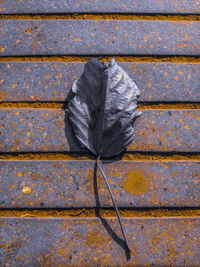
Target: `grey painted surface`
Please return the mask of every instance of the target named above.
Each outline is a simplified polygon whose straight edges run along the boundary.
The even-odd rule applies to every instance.
[[[170,21],[120,20],[38,20],[1,20],[1,24],[2,37],[0,41],[1,50],[0,55],[8,56],[21,55],[110,55],[200,55],[200,22],[195,21]]]
[[[4,63],[0,63],[1,83],[1,101],[64,101],[70,89],[75,78],[80,76],[83,70],[85,63],[76,62],[72,63],[68,62],[64,63],[56,62],[6,62]],[[141,92],[141,95],[138,101],[160,101],[164,102],[173,101],[191,102],[200,101],[200,65],[196,63],[149,63],[145,62],[137,63],[125,63],[117,63],[128,73],[131,78],[133,78]]]
[[[95,218],[75,219],[53,218],[0,218],[1,232],[1,243],[0,256],[1,262],[16,266],[21,266],[25,265],[30,266],[34,266],[47,265],[52,266],[60,264],[88,266],[87,265],[97,266],[97,263],[101,265],[106,266],[111,264],[115,266],[142,266],[146,265],[171,266],[200,266],[200,241],[199,237],[200,231],[200,218],[127,218],[122,220],[126,228],[127,234],[133,252],[130,256],[125,254],[124,245],[119,228],[118,222],[113,218]]]
[[[95,180],[94,175],[95,161],[65,161],[6,161],[0,162],[0,192],[0,207],[11,208],[19,207],[36,208],[62,208],[95,207],[97,204],[95,200],[95,188],[97,188],[101,205],[101,207],[114,207],[108,194],[106,186],[102,176],[99,171]],[[123,207],[179,207],[183,206],[188,207],[197,207],[200,205],[199,182],[198,182],[200,170],[199,162],[191,161],[173,161],[169,162],[165,161],[160,162],[158,161],[117,161],[103,165],[118,206]],[[25,195],[23,189],[29,187],[29,193]]]
[[[71,148],[72,151],[80,151],[80,146],[77,146],[74,140],[70,140],[70,147],[66,136],[69,136],[70,126],[67,120],[65,123],[65,113],[63,110],[37,109],[0,109],[0,116],[1,138],[0,147],[2,152],[17,151],[30,151],[67,151]],[[136,121],[134,125],[135,133],[135,138],[133,142],[128,148],[129,151],[139,150],[144,151],[199,151],[200,140],[199,121],[200,114],[199,110],[142,110],[142,114]]]
[[[76,13],[81,12],[85,13],[92,12],[108,12],[113,13],[117,12],[122,13],[182,13],[200,13],[200,4],[199,0],[158,0],[142,0],[94,0],[96,1],[89,0],[85,1],[75,0],[31,0],[27,1],[7,0],[2,0],[1,7],[1,13],[13,13],[11,14],[19,13]]]

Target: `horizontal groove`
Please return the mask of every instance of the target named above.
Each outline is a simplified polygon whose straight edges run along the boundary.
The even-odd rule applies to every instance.
[[[140,102],[139,100],[138,105],[138,109],[143,110],[164,110],[162,109],[167,110],[174,110],[178,109],[187,110],[196,109],[200,109],[200,103],[196,102],[149,102]]]
[[[115,211],[111,208],[78,208],[66,209],[58,208],[60,209],[53,208],[55,209],[0,209],[0,217],[6,217],[29,218],[60,218],[93,218],[101,216],[102,217],[116,217]],[[200,208],[135,208],[137,209],[120,208],[119,211],[122,218],[138,217],[141,218],[151,218],[182,217],[200,217]]]
[[[200,56],[176,56],[162,55],[164,56],[156,55],[149,56],[143,55],[138,56],[122,55],[121,56],[115,55],[108,55],[104,56],[100,55],[87,55],[83,56],[77,55],[60,55],[50,56],[52,55],[46,56],[41,55],[37,56],[30,55],[28,56],[0,56],[0,63],[3,62],[58,62],[63,63],[67,62],[72,63],[84,63],[88,61],[91,57],[95,57],[99,58],[102,62],[110,62],[110,61],[114,56],[117,62],[126,63],[181,63],[200,63]]]
[[[62,14],[52,14],[48,13],[50,14],[12,14],[0,15],[1,20],[149,20],[170,21],[199,21],[200,19],[200,15],[172,14],[131,14],[127,13],[115,14],[106,13],[102,14],[96,13],[91,14],[87,13],[74,13],[68,14],[70,13]]]
[[[144,102],[138,102],[138,110],[167,110],[175,110],[179,109],[186,110],[196,109],[200,109],[200,103],[194,102]],[[0,109],[7,108],[13,108],[32,109],[60,109],[64,108],[65,102],[45,102],[38,101],[34,102],[0,102]]]
[[[0,153],[0,161],[80,161],[84,161],[95,160],[95,158],[92,154],[85,152],[78,153],[68,152],[54,152],[49,152],[14,152]],[[164,162],[171,161],[200,161],[200,152],[144,152],[136,151],[134,152],[128,152],[120,155],[111,159],[103,159],[103,161],[110,162],[119,160],[124,161],[166,161]]]
[[[64,102],[42,102],[38,101],[36,102],[0,102],[0,109],[7,108],[15,108],[32,109],[62,109]]]

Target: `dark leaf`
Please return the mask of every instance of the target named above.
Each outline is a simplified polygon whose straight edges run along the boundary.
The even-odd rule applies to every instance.
[[[131,143],[134,138],[133,122],[141,113],[136,110],[137,102],[140,92],[133,80],[128,75],[116,62],[113,58],[108,67],[96,58],[92,58],[85,66],[84,71],[80,78],[75,80],[72,86],[72,91],[70,95],[68,106],[69,117],[75,134],[80,143],[92,152],[95,156],[104,157],[111,157],[125,151],[127,147]]]
[[[85,147],[93,153],[96,157],[96,163],[102,174],[106,183],[110,195],[115,208],[120,225],[128,250],[131,251],[115,200],[105,174],[99,160],[100,157],[111,157],[125,151],[128,145],[132,142],[134,135],[133,125],[134,121],[140,114],[137,110],[136,112],[137,102],[140,92],[135,83],[120,66],[116,63],[115,59],[112,59],[108,67],[96,58],[92,58],[89,62],[86,63],[82,76],[74,81],[71,92],[69,93],[66,101],[68,102],[68,117],[76,137],[82,146]]]

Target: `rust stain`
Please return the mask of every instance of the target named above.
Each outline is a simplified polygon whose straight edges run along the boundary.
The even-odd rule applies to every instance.
[[[130,172],[123,185],[123,186],[126,191],[127,192],[131,194],[138,195],[138,196],[145,193],[147,191],[148,187],[147,183],[146,178],[145,178],[143,173],[134,172]]]

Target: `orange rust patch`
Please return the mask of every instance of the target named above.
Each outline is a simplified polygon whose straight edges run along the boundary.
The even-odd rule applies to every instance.
[[[145,178],[143,174],[141,173],[134,172],[130,172],[123,186],[126,191],[127,192],[136,195],[140,195],[146,192],[148,188],[148,186]]]

